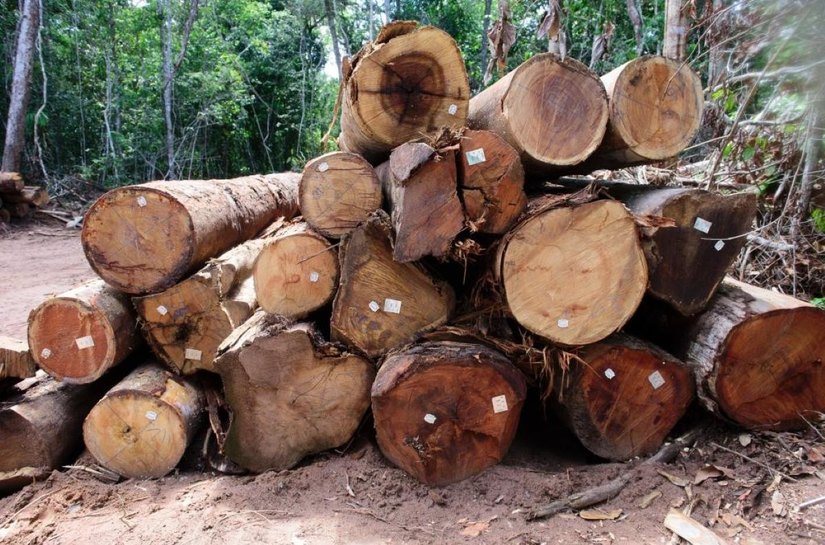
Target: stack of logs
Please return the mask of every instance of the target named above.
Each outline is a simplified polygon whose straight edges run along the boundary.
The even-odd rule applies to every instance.
[[[0,172],[0,223],[7,223],[13,218],[23,218],[31,216],[36,209],[46,205],[49,201],[49,195],[45,189],[34,186],[26,186],[22,176],[15,172]]]
[[[702,103],[700,80],[687,66],[659,57],[640,57],[599,78],[578,62],[548,54],[535,56],[471,99],[459,48],[444,31],[395,22],[345,65],[339,150],[310,160],[302,172],[216,181],[153,182],[112,190],[90,207],[81,237],[88,260],[100,279],[44,302],[31,313],[28,340],[31,358],[54,379],[22,392],[0,412],[0,470],[59,464],[81,427],[87,449],[104,466],[126,477],[160,477],[175,467],[208,414],[204,443],[214,467],[259,471],[290,468],[309,455],[347,443],[371,407],[380,449],[390,461],[423,482],[439,486],[477,474],[503,458],[515,434],[529,385],[542,387],[548,403],[588,449],[605,459],[624,460],[657,450],[695,397],[717,415],[746,427],[783,429],[803,425],[806,412],[824,411],[825,313],[794,298],[724,279],[755,217],[755,195],[615,184],[598,187],[569,176],[671,158],[687,145],[700,122]]]

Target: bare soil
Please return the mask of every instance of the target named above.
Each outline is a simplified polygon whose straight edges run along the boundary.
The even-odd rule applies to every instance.
[[[569,434],[544,418],[537,399],[531,399],[514,447],[503,463],[469,480],[439,489],[429,489],[388,464],[376,448],[369,421],[349,447],[314,457],[292,470],[245,476],[229,476],[186,469],[159,480],[128,480],[110,485],[83,468],[56,470],[47,481],[36,483],[0,500],[0,543],[20,544],[51,543],[186,544],[237,543],[310,544],[458,543],[487,544],[593,543],[658,544],[676,543],[662,522],[670,509],[692,510],[692,516],[732,544],[825,543],[825,503],[798,511],[799,503],[825,494],[825,440],[817,427],[794,434],[745,433],[715,422],[696,408],[681,428],[710,422],[702,437],[669,465],[636,469],[631,483],[615,498],[580,515],[570,511],[542,521],[526,521],[526,512],[563,496],[605,483],[635,465],[600,462],[587,455]],[[30,222],[0,234],[0,334],[24,337],[27,313],[44,298],[93,276],[82,254],[77,231]],[[93,466],[88,454],[80,454],[77,466]],[[616,520],[585,520],[582,516],[616,516]],[[660,493],[645,509],[639,502]]]

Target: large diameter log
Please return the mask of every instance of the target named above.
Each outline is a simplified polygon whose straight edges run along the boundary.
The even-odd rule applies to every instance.
[[[455,156],[457,145],[437,150],[425,143],[406,143],[393,150],[388,161],[379,166],[376,170],[382,182],[391,212],[391,218],[395,236],[393,250],[394,260],[404,263],[418,260],[426,256],[443,257],[449,253],[454,239],[463,228],[465,220],[464,209],[458,195],[456,163]]]
[[[381,366],[372,389],[372,404],[379,447],[388,459],[403,470],[426,484],[441,486],[470,477],[501,461],[507,452],[515,434],[526,393],[524,376],[500,353],[479,345],[454,342],[432,342],[409,348],[389,356]]]
[[[29,349],[28,342],[0,335],[0,381],[7,378],[18,378],[22,379],[35,376],[36,366]]]
[[[415,22],[394,22],[384,27],[374,42],[367,45],[353,57],[350,67],[344,69],[341,129],[338,144],[342,150],[361,154],[374,164],[384,159],[393,147],[446,127],[457,129],[463,127],[466,121],[470,94],[468,78],[462,56],[455,41],[445,32],[431,26],[417,28]]]
[[[541,210],[530,215],[507,234],[500,244],[494,271],[502,288],[505,302],[510,313],[524,328],[553,342],[568,346],[588,344],[601,340],[617,330],[631,317],[641,301],[647,285],[647,266],[634,219],[620,202],[603,200],[579,205]]]
[[[325,238],[312,230],[305,222],[286,226],[267,240],[256,261],[253,274],[256,297],[259,304],[267,312],[291,318],[303,317],[331,302],[337,286],[339,266],[337,252]]]
[[[334,301],[331,322],[332,338],[362,351],[370,357],[377,357],[396,347],[409,343],[417,333],[435,328],[447,321],[455,305],[455,294],[447,283],[433,278],[420,266],[410,263],[398,263],[393,259],[391,226],[385,213],[379,211],[346,237],[340,251],[340,276],[339,288]]]
[[[485,233],[503,234],[512,226],[527,206],[527,198],[524,191],[524,171],[518,152],[502,138],[493,132],[481,130],[466,130],[460,140],[458,167],[458,181],[468,222],[473,230]]]
[[[94,280],[43,302],[30,313],[28,327],[28,341],[33,358],[42,369],[57,379],[73,383],[86,383],[95,381],[109,369],[124,360],[140,342],[136,316],[127,297],[108,286],[102,280]]]
[[[693,400],[695,389],[693,375],[688,367],[678,359],[653,345],[626,335],[616,334],[601,342],[590,345],[579,351],[566,372],[559,370],[555,373],[554,404],[561,414],[563,420],[588,450],[600,457],[618,461],[656,452]]]
[[[747,428],[783,430],[805,427],[810,419],[825,411],[825,311],[786,295],[752,286],[726,278],[707,310],[696,319],[683,344],[684,360],[693,367],[696,374],[698,397],[707,408]]]
[[[0,172],[0,191],[13,193],[22,191],[25,185],[22,175],[16,172]]]
[[[35,207],[41,207],[48,204],[50,198],[46,189],[33,186],[26,186],[18,192],[4,192],[0,191],[0,197],[7,203],[26,203]]]
[[[587,67],[571,58],[561,59],[553,54],[547,53],[534,56],[470,100],[468,124],[471,129],[485,129],[498,133],[519,152],[528,171],[552,172],[560,167],[577,164],[585,160],[600,144],[605,133],[608,116],[608,102],[603,83]]]
[[[216,366],[221,375],[232,417],[224,446],[225,453],[231,460],[245,468],[258,472],[291,468],[307,455],[343,445],[351,438],[369,407],[369,390],[375,375],[374,366],[364,358],[344,351],[322,339],[310,323],[289,324],[285,319],[259,311],[223,343]]]
[[[178,463],[201,421],[204,406],[203,395],[199,388],[187,379],[175,375],[155,364],[146,364],[135,370],[109,391],[90,411],[83,425],[83,438],[90,453],[102,466],[127,478],[145,478],[162,477],[171,471]]]
[[[227,180],[155,182],[116,189],[105,194],[91,207],[84,221],[82,236],[84,251],[92,268],[109,284],[129,294],[155,293],[167,289],[210,258],[254,236],[278,217],[292,217],[297,211],[299,174],[284,173]]]
[[[311,160],[306,165],[303,171],[300,184],[299,197],[300,210],[304,220],[320,233],[328,237],[337,239],[353,229],[373,211],[380,208],[382,203],[382,191],[381,184],[372,166],[360,155],[344,152],[332,152]]]
[[[140,316],[145,336],[156,355],[175,372],[186,375],[202,370],[214,371],[214,361],[219,346],[227,336],[253,314],[257,306],[252,275],[254,264],[266,243],[266,238],[256,238],[242,244],[209,261],[202,269],[185,280],[162,292],[141,297],[133,297],[132,301]]]

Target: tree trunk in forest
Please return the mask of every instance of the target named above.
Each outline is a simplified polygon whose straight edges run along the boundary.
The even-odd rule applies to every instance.
[[[620,202],[603,200],[578,205],[558,207],[558,198],[546,206],[541,199],[532,203],[530,214],[503,238],[498,248],[494,269],[506,307],[515,319],[526,329],[555,343],[570,346],[587,344],[599,341],[620,328],[633,314],[644,295],[648,280],[647,265],[634,218]]]
[[[502,138],[493,132],[468,130],[461,136],[458,165],[458,177],[461,196],[468,222],[472,231],[495,234],[502,234],[509,230],[527,206],[527,198],[524,191],[524,170],[517,151]]]
[[[536,55],[470,100],[468,126],[473,129],[483,129],[496,132],[518,151],[528,171],[551,172],[561,166],[575,165],[585,160],[602,141],[608,118],[608,103],[603,84],[586,66],[570,58],[563,60],[550,53]]]
[[[492,4],[492,0],[485,0],[484,14],[483,16],[482,31],[480,39],[480,72],[483,74],[487,66],[487,59],[489,46],[488,45],[488,34],[490,26]]]
[[[127,297],[108,286],[102,280],[95,280],[46,300],[30,313],[28,328],[28,341],[33,358],[44,371],[61,381],[81,384],[95,381],[109,369],[124,360],[140,342],[137,326],[137,319]]]
[[[602,341],[583,348],[577,353],[568,370],[554,369],[553,404],[564,421],[589,451],[605,459],[621,461],[655,452],[660,447],[671,430],[682,417],[693,399],[695,390],[692,373],[684,363],[651,344],[622,334],[616,334]]]
[[[526,385],[523,375],[502,354],[480,345],[452,342],[431,342],[405,349],[388,357],[379,370],[372,388],[372,404],[378,444],[384,455],[393,463],[422,482],[434,486],[443,486],[480,473],[503,459],[514,437],[526,394]]]
[[[465,215],[457,190],[456,153],[458,146],[450,146],[436,150],[426,143],[405,143],[393,150],[388,161],[377,167],[376,172],[382,182],[391,213],[391,218],[395,235],[392,258],[401,263],[416,261],[426,256],[443,257],[449,253],[454,239],[464,227]]]
[[[127,478],[159,478],[169,473],[179,462],[202,420],[204,409],[204,397],[199,387],[189,380],[175,375],[155,364],[146,364],[135,370],[110,390],[90,411],[83,425],[83,438],[90,453],[102,466]]]
[[[374,42],[367,45],[353,57],[351,70],[344,74],[341,122],[341,133],[337,141],[341,150],[361,154],[373,164],[385,160],[390,150],[401,144],[446,127],[457,129],[463,127],[466,121],[469,98],[469,85],[463,59],[456,43],[445,31],[432,27],[417,28],[417,23],[395,22],[383,28]]]
[[[331,324],[332,337],[364,352],[368,357],[377,358],[391,349],[410,342],[417,333],[437,327],[447,321],[455,305],[455,295],[448,283],[433,278],[417,264],[395,262],[392,252],[392,231],[389,219],[384,212],[377,212],[343,239],[340,251],[340,283],[333,305]]]
[[[381,207],[382,199],[381,183],[371,165],[360,155],[344,152],[332,152],[311,160],[306,165],[302,174],[299,195],[299,201],[301,213],[306,222],[323,235],[337,239],[350,231],[367,218],[370,213]]]
[[[261,308],[270,313],[294,319],[306,316],[331,302],[337,288],[339,266],[337,252],[326,239],[314,231],[304,221],[286,226],[268,239],[255,263],[253,276],[256,297]]]
[[[663,46],[662,52],[663,56],[681,63],[686,60],[686,45],[688,29],[688,21],[683,9],[684,0],[666,0],[665,22]]]
[[[124,292],[132,294],[156,293],[170,287],[208,259],[252,237],[279,217],[291,218],[297,211],[299,174],[284,173],[227,180],[197,180],[174,182],[153,182],[116,189],[105,194],[90,208],[83,225],[82,240],[85,254],[95,272],[109,284]]]
[[[232,421],[226,437],[225,453],[234,462],[252,471],[280,470],[292,467],[307,455],[343,445],[353,436],[369,406],[369,390],[375,375],[374,367],[369,361],[324,341],[310,323],[291,324],[283,318],[259,312],[226,339],[216,363],[224,384],[227,402],[232,412]]]
[[[338,77],[341,78],[342,72],[342,66],[340,49],[338,41],[337,32],[336,12],[335,5],[335,0],[324,0],[325,12],[328,26],[332,43],[333,52],[336,63]]]
[[[171,180],[177,179],[175,160],[174,126],[172,113],[173,105],[174,72],[172,54],[172,28],[173,14],[170,0],[158,0],[157,7],[160,20],[160,37],[162,52],[162,96],[165,130],[165,143],[167,159],[167,173],[165,178]]]
[[[39,0],[22,0],[21,5],[19,31],[17,36],[8,113],[5,131],[5,141],[0,171],[9,172],[20,172],[22,154],[25,146],[25,120],[31,88],[31,80],[36,37],[42,14]]]
[[[37,368],[29,350],[28,342],[0,335],[0,382],[7,378],[17,378],[21,379],[34,376]]]

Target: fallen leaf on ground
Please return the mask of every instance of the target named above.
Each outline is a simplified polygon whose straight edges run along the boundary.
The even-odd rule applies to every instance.
[[[660,475],[664,477],[673,484],[680,487],[685,487],[689,485],[690,481],[683,477],[681,477],[660,469],[657,469],[657,471]]]
[[[638,504],[640,508],[645,509],[651,505],[653,501],[662,496],[662,492],[658,490],[655,490],[646,495],[642,498]]]
[[[775,516],[783,516],[787,514],[785,498],[780,491],[777,490],[772,493],[771,499],[771,507]]]
[[[752,441],[752,436],[749,434],[745,433],[738,435],[738,438],[739,442],[742,447],[747,447]]]
[[[819,463],[825,460],[825,446],[821,446],[817,445],[812,447],[808,450],[806,454],[808,461],[815,463]]]
[[[722,513],[719,518],[729,527],[735,527],[740,526],[745,528],[751,531],[755,528],[746,520],[740,516],[729,513]]]
[[[728,478],[734,478],[734,474],[730,469],[710,464],[699,469],[696,474],[693,483],[697,485],[708,479],[715,479],[724,476]]]
[[[478,521],[470,524],[463,529],[459,534],[470,537],[478,537],[481,533],[489,528],[490,523],[485,521]]]
[[[619,508],[608,511],[600,510],[599,509],[593,510],[587,510],[581,511],[577,514],[583,519],[588,520],[614,520],[621,516],[623,511]]]

